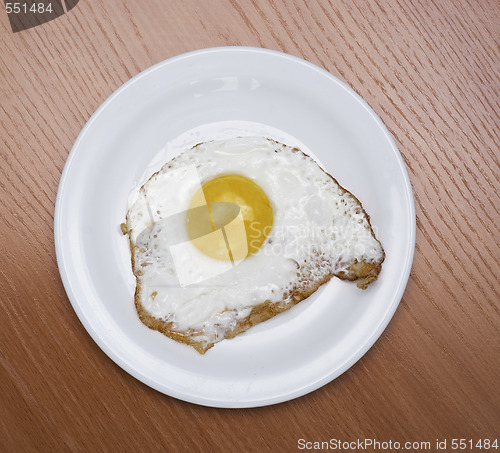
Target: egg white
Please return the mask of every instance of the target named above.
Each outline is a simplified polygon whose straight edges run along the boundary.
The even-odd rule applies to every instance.
[[[300,287],[301,281],[320,280],[324,275],[341,272],[357,260],[371,262],[382,259],[383,253],[381,245],[372,235],[371,228],[357,200],[343,189],[310,158],[298,150],[261,137],[246,137],[201,144],[170,161],[141,188],[140,195],[128,212],[127,224],[134,249],[135,262],[134,271],[140,282],[137,296],[144,309],[156,318],[171,322],[177,331],[197,331],[195,340],[208,344],[220,340],[257,305],[267,301],[283,303],[294,288]],[[205,182],[223,175],[242,175],[256,183],[266,194],[271,204],[274,218],[271,232],[258,252],[237,263],[214,259],[201,252],[189,239],[185,226],[186,213],[195,194]]]

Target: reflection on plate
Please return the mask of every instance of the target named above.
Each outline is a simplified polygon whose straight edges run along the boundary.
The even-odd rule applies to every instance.
[[[60,272],[71,303],[88,332],[108,356],[137,379],[164,393],[183,400],[205,405],[224,407],[252,407],[282,402],[310,392],[331,381],[355,363],[379,337],[399,304],[410,272],[415,240],[415,216],[411,187],[403,162],[391,137],[374,112],[349,88],[326,71],[297,58],[269,50],[239,47],[201,50],[178,56],[150,68],[132,79],[115,92],[90,119],[78,138],[67,161],[59,188],[55,219],[55,241]],[[135,282],[131,272],[128,242],[120,233],[120,225],[137,188],[165,162],[186,148],[202,141],[233,137],[243,135],[261,135],[299,147],[314,158],[346,188],[361,200],[386,251],[386,258],[380,278],[366,292],[336,278],[291,310],[253,328],[234,339],[222,342],[202,356],[187,346],[179,344],[146,327],[138,320],[133,301]]]

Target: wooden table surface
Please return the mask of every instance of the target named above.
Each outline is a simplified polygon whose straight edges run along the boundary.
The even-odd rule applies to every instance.
[[[51,22],[13,34],[6,12],[0,12],[0,142],[1,156],[0,397],[0,451],[298,451],[300,438],[309,441],[373,439],[380,441],[430,441],[434,452],[436,439],[447,439],[449,452],[452,439],[492,439],[500,437],[499,247],[500,5],[496,0],[397,0],[388,2],[363,0],[241,0],[183,1],[81,0],[75,8]],[[109,95],[132,76],[162,60],[190,50],[225,45],[246,45],[281,50],[319,65],[347,83],[366,100],[392,132],[406,164],[414,190],[417,215],[417,234],[414,264],[405,295],[391,323],[372,349],[353,367],[329,385],[299,399],[266,408],[227,410],[201,407],[165,396],[136,380],[112,362],[91,339],[73,311],[60,279],[54,250],[53,215],[59,179],[72,144],[89,117]]]

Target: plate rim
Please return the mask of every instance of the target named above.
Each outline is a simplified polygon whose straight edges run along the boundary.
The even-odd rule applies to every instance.
[[[143,383],[156,390],[177,399],[204,406],[224,408],[246,408],[266,406],[288,401],[307,394],[333,381],[360,360],[379,338],[388,325],[401,301],[408,282],[414,257],[416,234],[416,221],[415,204],[412,186],[405,163],[394,139],[383,122],[365,100],[343,81],[324,69],[299,57],[266,48],[243,46],[225,46],[204,48],[180,54],[159,62],[140,72],[120,86],[104,100],[87,121],[77,137],[67,157],[61,176],[58,188],[54,213],[54,238],[57,263],[62,282],[69,300],[80,321],[93,340],[106,355],[129,374]],[[320,73],[349,93],[357,101],[362,105],[381,130],[388,141],[401,171],[406,188],[405,197],[408,210],[408,223],[410,227],[408,233],[409,249],[399,283],[389,309],[363,345],[357,349],[343,365],[327,376],[286,394],[275,397],[256,400],[226,401],[194,397],[170,388],[158,384],[126,361],[114,350],[108,344],[95,329],[85,314],[74,291],[73,286],[65,265],[65,258],[62,250],[63,232],[62,220],[65,191],[68,184],[68,177],[81,143],[93,124],[108,105],[131,85],[151,73],[181,60],[214,53],[223,53],[225,52],[248,52],[269,55],[286,59]]]

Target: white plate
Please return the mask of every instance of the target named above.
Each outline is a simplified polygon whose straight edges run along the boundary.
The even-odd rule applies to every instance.
[[[131,79],[106,100],[83,128],[69,156],[60,182],[55,213],[55,241],[59,269],[68,296],[83,325],[106,354],[125,370],[146,384],[168,395],[202,405],[225,407],[253,407],[282,402],[310,392],[331,381],[355,363],[371,346],[384,330],[399,303],[407,282],[413,257],[415,236],[415,216],[412,192],[405,166],[392,138],[378,117],[353,90],[325,71],[298,58],[269,50],[240,47],[204,49],[181,55],[158,64]],[[221,342],[203,356],[191,349],[145,327],[138,319],[133,302],[134,285],[127,239],[121,235],[119,225],[124,220],[130,195],[165,159],[191,144],[208,139],[259,133],[299,146],[316,157],[339,182],[361,199],[387,254],[379,280],[364,292],[352,284],[334,279],[311,297],[289,311],[255,327],[234,339]]]

